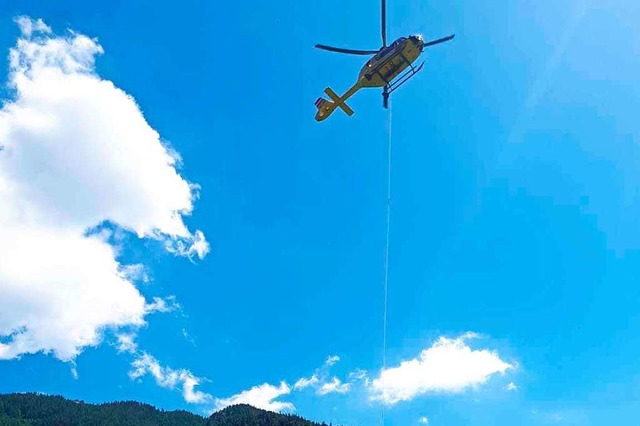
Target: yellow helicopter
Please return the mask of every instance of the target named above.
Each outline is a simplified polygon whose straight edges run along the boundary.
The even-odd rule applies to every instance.
[[[350,117],[355,112],[346,104],[346,100],[363,87],[383,87],[383,108],[388,108],[389,95],[421,70],[424,65],[424,61],[415,68],[413,64],[425,48],[451,40],[455,34],[428,42],[424,42],[421,36],[417,35],[401,37],[387,47],[386,26],[386,0],[382,0],[382,47],[378,50],[357,50],[333,47],[319,44],[314,47],[333,52],[358,55],[374,55],[363,67],[355,84],[340,97],[328,86],[324,91],[332,100],[327,100],[321,97],[316,100],[315,105],[318,110],[315,117],[316,121],[322,121],[329,117],[338,106]],[[405,73],[401,74],[408,66],[409,68]]]

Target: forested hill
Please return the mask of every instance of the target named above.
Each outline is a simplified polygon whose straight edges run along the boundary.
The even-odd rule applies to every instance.
[[[328,426],[324,423],[320,424],[308,421],[298,416],[279,414],[257,409],[248,405],[235,405],[215,413],[209,418],[202,417],[186,411],[167,411],[159,410],[150,405],[134,402],[118,402],[95,405],[77,401],[71,401],[59,396],[52,396],[30,393],[0,395],[0,426],[46,426],[50,425],[61,426],[154,426],[158,425],[163,426]]]
[[[207,420],[207,426],[247,426],[251,425],[262,426],[327,426],[327,423],[314,423],[294,415],[284,415],[257,409],[248,405],[235,405],[215,413]]]

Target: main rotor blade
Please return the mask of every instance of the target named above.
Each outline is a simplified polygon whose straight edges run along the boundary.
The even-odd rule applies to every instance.
[[[325,50],[333,52],[349,54],[358,55],[370,55],[378,53],[379,50],[358,50],[342,48],[333,47],[324,45],[317,44],[315,47],[319,49]]]
[[[381,33],[382,37],[383,47],[387,46],[386,22],[386,0],[381,0]]]
[[[449,36],[435,40],[427,42],[423,44],[423,47],[427,47],[446,42],[454,38],[455,36],[455,34]]]

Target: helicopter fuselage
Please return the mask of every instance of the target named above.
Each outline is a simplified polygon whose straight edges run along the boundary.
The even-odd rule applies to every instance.
[[[353,110],[345,103],[349,98],[362,88],[383,87],[383,105],[387,108],[389,95],[418,73],[422,69],[424,62],[418,66],[414,66],[413,62],[419,57],[425,47],[451,40],[454,35],[425,43],[421,36],[415,36],[401,37],[388,46],[384,47],[374,54],[362,68],[356,82],[341,97],[328,87],[324,90],[330,99],[318,98],[315,103],[317,110],[315,120],[320,121],[325,120],[337,108],[341,108],[348,116],[353,115]],[[365,54],[369,51],[355,51],[344,49],[339,49],[318,45],[326,50],[331,50],[344,53]]]
[[[383,87],[387,85],[418,58],[422,51],[423,47],[422,37],[414,36],[409,37],[401,37],[388,46],[382,49],[371,58],[362,68],[359,75],[358,82],[361,87]]]

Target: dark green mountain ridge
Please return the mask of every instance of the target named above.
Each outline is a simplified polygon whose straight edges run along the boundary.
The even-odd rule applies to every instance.
[[[0,395],[0,426],[157,426],[321,426],[327,426],[327,423],[315,423],[292,414],[280,414],[258,409],[249,405],[234,405],[217,412],[207,418],[185,411],[166,411],[157,409],[151,405],[130,401],[115,402],[99,404],[90,404],[79,401],[72,401],[60,396],[54,396],[32,393]]]

